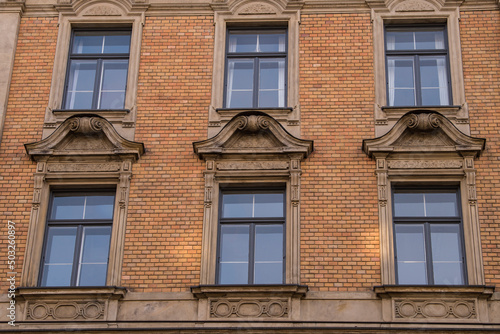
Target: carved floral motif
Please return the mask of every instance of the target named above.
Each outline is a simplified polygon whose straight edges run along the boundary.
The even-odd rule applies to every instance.
[[[83,16],[121,16],[121,13],[115,8],[108,6],[96,6],[86,10],[83,14]]]
[[[428,3],[424,1],[416,0],[408,0],[398,5],[395,9],[396,12],[409,12],[430,11],[434,11],[435,9],[433,6]]]
[[[464,162],[460,160],[394,160],[392,161],[388,161],[388,167],[391,169],[428,169],[432,168],[439,169],[455,169],[462,168]]]
[[[277,13],[277,9],[272,6],[269,5],[264,3],[255,3],[250,5],[249,5],[242,9],[239,13],[241,15],[251,15],[270,14],[275,14]]]
[[[406,300],[395,300],[395,314],[396,318],[436,318],[469,319],[476,319],[477,317],[475,300]]]
[[[210,303],[210,316],[214,318],[226,318],[235,317],[239,318],[256,317],[269,317],[273,318],[288,317],[288,300],[272,299],[259,300],[255,299],[241,300],[228,300],[224,299],[222,300],[212,300]]]
[[[83,320],[96,320],[104,318],[105,304],[98,301],[86,301],[82,302],[65,302],[53,303],[37,302],[32,304],[28,304],[27,313],[28,320],[34,320],[38,321],[43,320],[51,320],[62,321],[78,319]]]
[[[284,170],[288,169],[289,163],[285,161],[261,161],[259,162],[245,161],[243,162],[221,162],[217,163],[217,169],[220,170]]]

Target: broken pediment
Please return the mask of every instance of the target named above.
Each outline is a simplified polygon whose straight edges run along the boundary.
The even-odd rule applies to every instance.
[[[36,161],[42,157],[62,156],[63,157],[79,157],[83,159],[87,156],[104,156],[131,155],[134,159],[138,159],[144,152],[144,144],[130,141],[120,136],[110,122],[100,116],[94,115],[90,115],[80,116],[76,115],[67,119],[55,130],[53,134],[43,140],[33,143],[25,144],[26,151],[30,155],[31,159]]]
[[[456,128],[447,118],[440,114],[432,111],[419,110],[410,112],[403,116],[388,133],[381,137],[372,139],[363,140],[363,150],[368,156],[373,157],[374,153],[378,152],[391,153],[447,153],[474,152],[477,156],[484,150],[485,144],[485,139],[471,137],[466,135]]]
[[[203,155],[212,154],[220,155],[227,154],[285,154],[298,153],[303,155],[303,158],[307,157],[313,150],[313,142],[296,138],[289,133],[273,118],[262,112],[245,112],[237,115],[215,136],[210,139],[193,143],[193,147],[196,154],[203,159]]]

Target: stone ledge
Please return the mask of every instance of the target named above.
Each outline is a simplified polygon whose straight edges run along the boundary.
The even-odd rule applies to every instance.
[[[257,297],[261,296],[272,297],[284,297],[301,298],[305,296],[309,286],[302,285],[284,284],[282,285],[202,285],[191,287],[191,291],[196,298],[229,297]]]

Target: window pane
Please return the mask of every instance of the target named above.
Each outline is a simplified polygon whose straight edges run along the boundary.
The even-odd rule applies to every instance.
[[[283,225],[257,225],[255,228],[255,255],[254,278],[254,284],[278,284],[283,283]]]
[[[284,59],[273,59],[269,60],[261,60],[259,66],[259,107],[284,107],[285,103],[285,63]]]
[[[248,282],[249,241],[249,236],[250,230],[249,225],[221,225],[221,230],[219,274],[219,284],[247,284]]]
[[[103,35],[98,33],[90,32],[75,32],[72,53],[85,54],[94,53],[94,54],[98,53],[102,53],[103,49]]]
[[[415,105],[415,88],[414,65],[414,61],[413,57],[388,57],[388,66],[387,70],[389,94],[389,104],[392,106],[411,106]]]
[[[394,213],[396,217],[421,217],[425,216],[424,203],[424,198],[423,194],[419,193],[394,193]]]
[[[254,217],[284,217],[284,194],[282,193],[272,194],[274,193],[269,193],[265,194],[255,194],[255,206]]]
[[[128,61],[126,60],[119,60],[115,61],[103,61],[101,92],[98,109],[120,109],[124,107],[125,93],[127,79]]]
[[[461,241],[459,224],[434,224],[430,226],[431,232],[431,237],[432,253],[434,273],[434,278],[435,284],[464,284],[463,271],[463,264],[461,252]]]
[[[104,35],[104,53],[129,53],[130,41],[130,32],[124,32],[122,33],[114,33],[111,35]]]
[[[94,60],[71,60],[66,97],[65,108],[70,109],[90,109],[92,106],[92,100],[94,89],[96,72],[97,62]]]
[[[416,31],[415,34],[416,48],[419,49],[444,49],[444,33],[443,29],[438,31]]]
[[[259,52],[285,52],[285,33],[278,33],[274,34],[259,34]]]
[[[63,220],[70,219],[83,219],[84,217],[85,196],[54,196],[52,206],[51,219]]]
[[[387,50],[412,50],[415,48],[414,41],[414,36],[413,32],[405,31],[388,31],[386,34],[386,46]]]
[[[106,278],[110,239],[111,227],[85,227],[83,233],[83,240],[82,245],[79,278],[77,285],[82,286],[97,286],[106,284]]]
[[[71,283],[71,275],[73,266],[77,228],[75,227],[49,227],[48,230],[42,279],[42,286],[69,286]]]
[[[453,193],[425,193],[426,212],[426,216],[431,217],[459,217],[458,210],[457,197],[457,193],[453,192]]]
[[[398,284],[427,284],[426,258],[425,253],[424,232],[424,228],[422,224],[403,225],[399,224],[395,225],[396,241],[397,270],[398,278]]]
[[[443,56],[436,56],[432,57],[420,57],[420,68],[422,95],[422,105],[449,105],[448,88],[448,76],[446,66],[446,58]]]
[[[93,196],[87,196],[85,214],[85,219],[113,219],[114,200],[116,198],[112,195],[95,195]]]
[[[229,40],[229,52],[257,52],[257,34],[241,34],[231,33]]]
[[[226,101],[227,107],[235,108],[242,107],[253,107],[253,86],[254,60],[229,60],[228,63],[227,96],[226,95],[227,103]]]
[[[223,210],[222,217],[225,218],[251,217],[253,217],[253,201],[254,199],[252,194],[224,194],[223,197]]]

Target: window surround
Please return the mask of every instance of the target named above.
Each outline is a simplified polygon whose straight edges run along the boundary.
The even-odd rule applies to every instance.
[[[392,187],[399,184],[424,185],[432,184],[437,185],[459,185],[460,191],[464,236],[465,252],[467,272],[467,280],[469,285],[484,285],[484,277],[481,252],[481,244],[475,180],[475,174],[474,161],[485,148],[485,139],[470,137],[459,131],[450,120],[435,111],[417,110],[404,115],[385,136],[363,140],[363,151],[370,157],[376,160],[376,172],[378,183],[379,221],[381,249],[382,283],[389,285],[396,284],[395,276],[394,239],[392,209],[393,205],[390,191]]]
[[[66,118],[79,114],[90,114],[97,113],[101,116],[106,117],[116,128],[121,135],[128,139],[133,139],[137,108],[136,107],[142,28],[144,24],[144,14],[149,5],[145,3],[131,3],[125,0],[112,0],[102,3],[95,1],[76,0],[72,1],[59,1],[55,7],[59,14],[59,29],[48,105],[46,109],[43,133],[43,138],[49,136]],[[62,108],[68,61],[69,51],[73,29],[94,29],[111,30],[125,28],[131,29],[131,35],[127,84],[124,109],[112,110],[67,110]]]
[[[375,115],[375,133],[377,137],[386,134],[402,116],[419,107],[389,107],[387,101],[386,81],[385,26],[402,26],[414,24],[439,25],[445,25],[447,31],[451,94],[452,99],[449,106],[443,106],[431,107],[431,109],[442,114],[451,121],[466,135],[470,135],[468,108],[466,101],[461,56],[461,49],[459,27],[460,10],[458,2],[442,4],[440,2],[427,0],[409,1],[389,0],[385,1],[377,0],[366,0],[367,5],[371,7],[372,13],[374,44],[375,97],[374,111]]]
[[[51,136],[41,141],[24,145],[31,159],[37,163],[34,178],[34,190],[29,228],[27,238],[27,246],[20,285],[26,287],[37,287],[41,265],[41,257],[46,227],[46,222],[51,190],[91,189],[116,188],[116,194],[110,245],[106,286],[119,286],[121,278],[121,266],[123,255],[123,243],[125,232],[132,165],[144,152],[144,145],[140,143],[129,141],[119,135],[110,122],[96,115],[72,116],[60,125]]]
[[[252,109],[264,112],[280,122],[288,132],[295,136],[300,136],[299,80],[299,32],[300,10],[304,3],[300,2],[270,0],[265,3],[252,4],[244,0],[230,0],[225,3],[213,3],[215,29],[214,52],[214,59],[211,104],[209,108],[209,122],[208,137],[213,137],[236,115],[244,110],[224,108],[225,82],[226,40],[228,28],[253,28],[260,29],[265,27],[270,28],[286,28],[288,38],[286,79],[287,85],[285,108],[262,108]],[[253,108],[245,108],[246,111]]]

